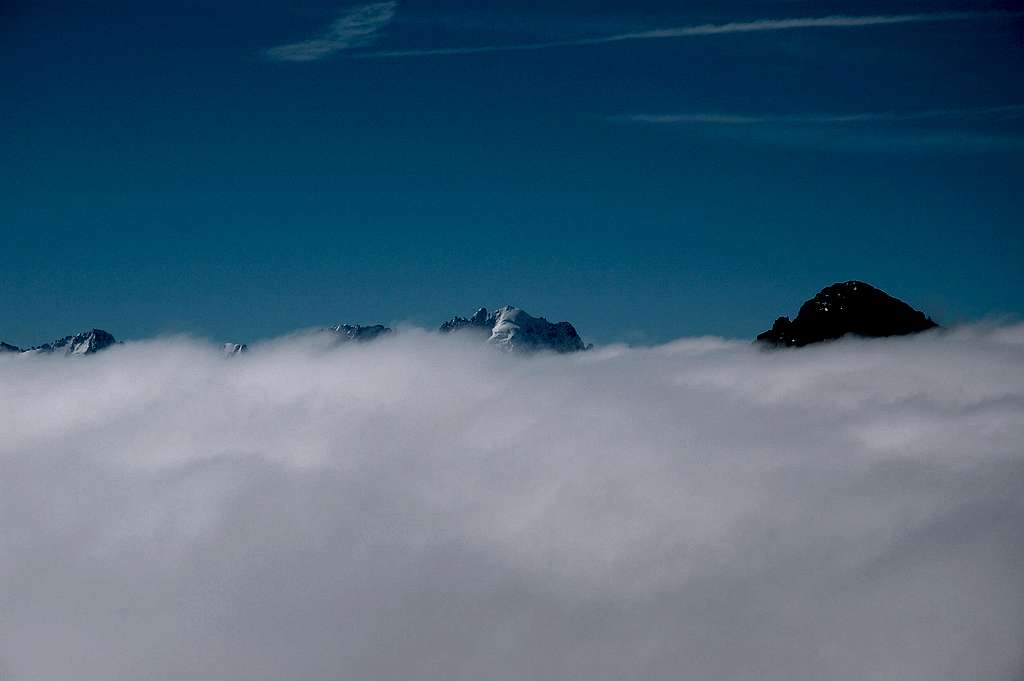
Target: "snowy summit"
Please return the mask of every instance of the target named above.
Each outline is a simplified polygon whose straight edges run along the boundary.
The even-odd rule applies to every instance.
[[[93,329],[76,334],[64,337],[48,343],[23,350],[20,352],[43,353],[56,353],[73,356],[93,354],[113,345],[117,342],[112,334],[100,329]],[[20,349],[4,343],[4,350],[20,351]]]
[[[585,350],[590,347],[584,343],[573,325],[565,321],[553,323],[542,317],[535,317],[519,308],[507,305],[488,313],[487,308],[480,308],[471,318],[455,317],[443,323],[439,330],[444,333],[469,329],[489,333],[487,342],[509,351],[524,351],[551,350],[557,352],[571,352]]]

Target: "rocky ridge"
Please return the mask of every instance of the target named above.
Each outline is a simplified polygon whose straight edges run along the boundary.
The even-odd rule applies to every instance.
[[[392,329],[381,324],[365,325],[338,324],[326,330],[337,335],[339,340],[346,342],[367,342],[392,333]]]
[[[756,342],[773,347],[800,347],[852,335],[869,338],[905,335],[928,330],[938,326],[932,319],[904,302],[862,281],[853,280],[828,286],[803,303],[794,319],[784,316],[776,319],[771,328],[757,335]],[[584,342],[573,325],[567,321],[551,322],[543,317],[536,317],[517,307],[507,305],[491,311],[482,307],[469,317],[456,316],[442,323],[438,330],[443,334],[457,332],[476,333],[487,343],[509,352],[553,351],[559,353],[585,351],[593,346]],[[61,354],[69,356],[92,355],[118,343],[112,334],[100,329],[92,329],[26,349],[0,341],[0,354]],[[334,335],[338,342],[369,342],[394,333],[392,329],[381,324],[365,325],[339,324],[320,330]],[[245,343],[223,343],[224,356],[233,357],[249,351]]]

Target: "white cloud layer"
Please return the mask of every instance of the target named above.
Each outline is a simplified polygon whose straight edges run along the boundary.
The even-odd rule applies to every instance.
[[[370,45],[377,40],[379,31],[392,21],[396,12],[397,1],[387,1],[357,6],[348,10],[328,27],[322,34],[310,39],[267,49],[264,54],[272,60],[300,62],[315,61],[344,50]]]
[[[0,677],[7,681],[359,679],[531,681],[583,679],[818,681],[1018,681],[1024,671],[1024,325],[968,328],[901,339],[841,342],[794,351],[763,352],[746,343],[694,338],[651,349],[608,348],[572,356],[512,357],[458,338],[411,331],[367,345],[326,349],[314,338],[280,339],[225,361],[218,346],[177,339],[130,343],[89,358],[0,356]]]

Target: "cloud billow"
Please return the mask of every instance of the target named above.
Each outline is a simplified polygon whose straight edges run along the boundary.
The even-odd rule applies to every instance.
[[[689,338],[655,348],[610,347],[572,356],[509,356],[464,338],[410,331],[370,343],[330,349],[311,337],[281,338],[226,361],[217,347],[180,338],[128,343],[91,358],[0,357],[0,671],[5,679],[494,679],[757,679],[762,681],[1020,679],[1024,600],[1019,568],[1024,558],[1024,325],[970,327],[897,339],[836,342],[797,351],[765,352],[745,342]]]

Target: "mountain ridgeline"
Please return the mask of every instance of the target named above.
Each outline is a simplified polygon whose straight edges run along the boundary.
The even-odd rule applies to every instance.
[[[848,281],[827,286],[801,305],[795,318],[778,317],[770,329],[758,335],[755,341],[760,345],[779,348],[798,347],[837,339],[849,335],[871,338],[906,335],[929,330],[939,326],[922,312],[870,285],[860,281]],[[473,334],[484,342],[507,352],[527,353],[541,351],[568,353],[588,350],[593,346],[584,342],[574,326],[567,321],[551,322],[543,317],[536,317],[517,307],[506,306],[490,311],[481,307],[469,318],[457,316],[441,323],[439,333]],[[25,349],[0,341],[0,354],[54,354],[77,356],[94,354],[118,343],[110,333],[100,329],[93,329]],[[371,342],[393,334],[393,329],[380,324],[364,325],[339,324],[319,331],[331,334],[338,343],[362,343]],[[224,343],[223,352],[226,357],[241,356],[249,350],[244,343]]]

